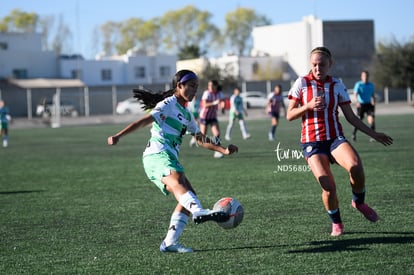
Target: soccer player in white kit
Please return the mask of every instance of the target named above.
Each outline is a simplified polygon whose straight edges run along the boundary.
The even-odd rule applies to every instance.
[[[173,81],[173,89],[162,93],[156,94],[140,89],[134,89],[135,97],[143,104],[145,109],[152,110],[146,116],[132,123],[116,134],[108,138],[108,145],[116,145],[120,138],[134,131],[144,127],[152,123],[151,136],[143,155],[143,165],[148,178],[166,195],[172,193],[178,202],[172,214],[167,234],[160,246],[160,252],[194,252],[191,248],[186,247],[179,243],[179,239],[192,213],[193,221],[197,224],[210,220],[221,222],[228,220],[229,216],[225,212],[215,211],[203,208],[190,182],[184,173],[184,169],[178,159],[182,139],[184,134],[189,133],[195,136],[198,144],[202,147],[227,155],[233,154],[238,151],[237,146],[230,144],[226,149],[201,133],[190,111],[185,107],[194,97],[198,88],[198,76],[190,70],[181,70],[175,74]]]

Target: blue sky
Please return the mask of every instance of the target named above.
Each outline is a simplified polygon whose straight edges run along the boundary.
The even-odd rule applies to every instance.
[[[74,36],[72,50],[77,53],[81,52],[86,58],[92,58],[95,53],[92,47],[92,38],[93,29],[108,21],[122,21],[132,17],[139,18],[146,20],[162,15],[168,11],[178,9],[190,4],[194,5],[199,9],[213,14],[212,22],[219,27],[223,27],[225,14],[234,10],[238,7],[250,8],[256,10],[256,12],[271,19],[274,24],[283,24],[301,21],[302,17],[313,14],[323,20],[374,20],[376,41],[389,41],[395,38],[398,42],[404,43],[414,36],[414,0],[396,0],[390,1],[368,0],[276,0],[209,0],[197,1],[175,0],[152,0],[148,1],[136,0],[119,0],[115,1],[97,0],[67,0],[63,1],[55,0],[0,0],[0,18],[6,16],[14,9],[19,9],[26,12],[34,12],[42,16],[52,15],[56,17],[62,16],[65,22],[70,28]]]

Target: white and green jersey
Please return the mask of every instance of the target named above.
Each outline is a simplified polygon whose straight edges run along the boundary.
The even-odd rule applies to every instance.
[[[151,130],[151,137],[145,150],[143,155],[155,154],[163,151],[167,151],[173,154],[178,160],[179,151],[183,135],[187,133],[194,134],[200,132],[192,114],[188,109],[182,106],[177,102],[177,98],[173,94],[173,96],[168,97],[158,103],[150,113],[154,119]]]
[[[243,100],[241,96],[239,95],[235,95],[233,94],[230,98],[230,112],[234,112],[233,113],[237,111],[239,113],[243,114],[244,107],[243,104]]]

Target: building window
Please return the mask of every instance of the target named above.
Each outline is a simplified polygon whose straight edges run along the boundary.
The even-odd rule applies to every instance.
[[[101,70],[101,79],[104,81],[108,81],[112,80],[112,71],[109,69],[105,69]]]
[[[81,79],[82,73],[82,71],[77,69],[76,70],[72,70],[71,73],[71,78],[74,79]]]
[[[170,77],[171,75],[171,68],[168,66],[161,66],[160,69],[160,76],[163,77]]]
[[[0,42],[0,50],[7,50],[8,49],[8,45],[7,42]]]
[[[12,73],[14,78],[19,79],[26,79],[28,78],[28,74],[27,69],[13,69]]]
[[[134,69],[135,77],[137,79],[141,78],[145,78],[146,76],[145,67],[141,67],[143,66],[139,67],[135,67]]]

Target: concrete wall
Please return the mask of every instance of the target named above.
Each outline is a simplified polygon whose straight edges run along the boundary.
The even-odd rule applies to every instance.
[[[355,82],[360,79],[360,72],[367,69],[375,52],[374,25],[373,20],[363,20],[359,21],[323,21],[323,35],[324,45],[328,47],[331,51],[335,61],[335,63],[331,71],[332,74],[342,78],[345,84],[350,88],[352,88]]]
[[[27,74],[26,78],[37,78],[41,77],[46,78],[54,78],[58,77],[57,56],[51,51],[42,51],[41,39],[41,35],[36,33],[31,33],[22,35],[21,33],[0,33],[0,78],[6,78],[13,77],[14,70],[25,70]]]

